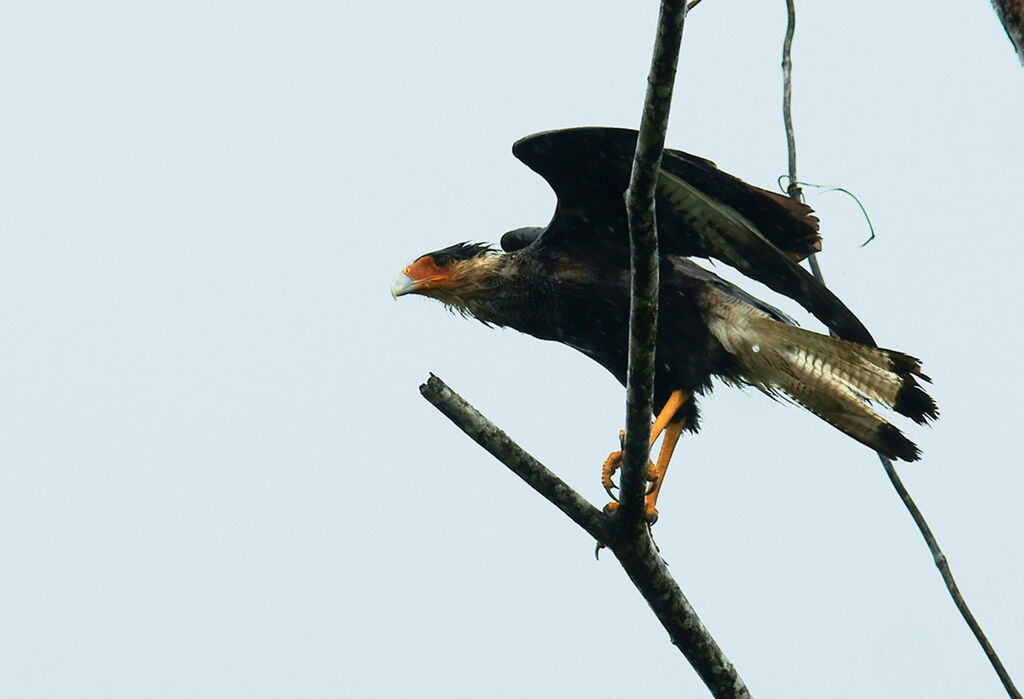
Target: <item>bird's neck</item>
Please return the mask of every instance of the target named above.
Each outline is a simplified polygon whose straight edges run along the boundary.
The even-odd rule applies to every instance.
[[[498,255],[487,275],[488,292],[468,298],[465,312],[487,324],[509,327],[542,339],[572,343],[573,329],[582,324],[587,325],[586,311],[590,310],[584,300],[592,299],[595,285],[592,271],[570,259],[555,255],[538,256],[526,251]],[[596,304],[603,313],[604,306],[600,302]]]
[[[461,262],[453,271],[447,283],[430,287],[421,292],[440,301],[457,313],[475,318],[487,324],[507,325],[503,318],[505,307],[514,300],[515,293],[509,293],[515,279],[515,265],[511,255],[489,253]]]

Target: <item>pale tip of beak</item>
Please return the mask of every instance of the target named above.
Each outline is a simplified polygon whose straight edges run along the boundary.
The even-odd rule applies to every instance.
[[[416,286],[416,282],[405,273],[399,273],[391,281],[390,289],[392,297],[397,300],[398,297],[415,291]]]

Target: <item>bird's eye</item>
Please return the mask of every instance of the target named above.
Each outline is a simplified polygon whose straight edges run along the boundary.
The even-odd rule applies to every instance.
[[[450,260],[449,256],[445,255],[435,255],[433,258],[436,266],[440,267],[444,267],[448,264]]]

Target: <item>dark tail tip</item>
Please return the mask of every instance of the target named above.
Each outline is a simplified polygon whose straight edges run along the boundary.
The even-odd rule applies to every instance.
[[[907,376],[896,397],[894,408],[897,412],[908,417],[919,424],[938,419],[938,409],[936,403],[917,383],[912,377]]]
[[[883,350],[888,356],[891,363],[891,367],[894,372],[901,374],[912,374],[922,378],[930,382],[929,378],[921,373],[921,363],[919,359],[901,352],[890,350]]]
[[[885,424],[877,429],[878,451],[891,458],[898,459],[909,462],[919,460],[921,456],[919,448],[891,424]]]

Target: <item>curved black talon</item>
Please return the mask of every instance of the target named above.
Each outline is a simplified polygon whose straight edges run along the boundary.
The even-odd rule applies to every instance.
[[[651,479],[649,488],[644,495],[648,496],[654,493],[658,486],[659,479],[656,477]]]

